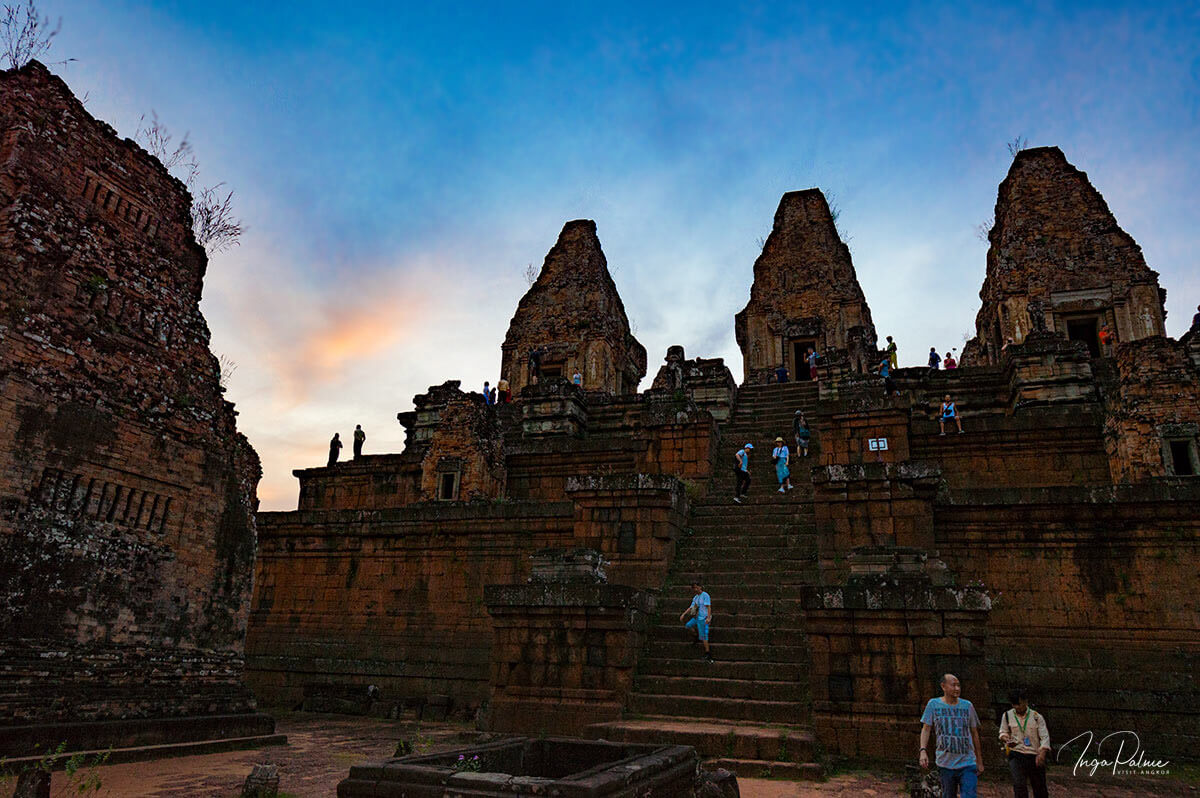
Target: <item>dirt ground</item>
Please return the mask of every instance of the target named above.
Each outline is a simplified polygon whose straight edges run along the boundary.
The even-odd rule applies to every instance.
[[[234,798],[255,763],[276,763],[281,774],[280,797],[331,798],[352,764],[391,757],[400,739],[415,741],[424,749],[437,752],[472,742],[477,734],[467,725],[450,723],[417,725],[410,721],[389,721],[343,716],[296,714],[279,716],[278,729],[290,740],[286,746],[109,766],[97,769],[102,788],[91,795],[107,798],[157,798],[161,797]],[[742,798],[811,798],[904,795],[903,774],[883,772],[837,773],[824,782],[794,782],[759,779],[739,779]],[[1060,766],[1051,772],[1051,795],[1087,798],[1126,798],[1130,796],[1199,796],[1194,767],[1183,776],[1164,779],[1110,778],[1106,780],[1071,775],[1069,766]],[[1007,798],[1013,794],[1005,773],[987,772],[980,784],[980,798]],[[55,773],[51,795],[77,795],[63,773]]]

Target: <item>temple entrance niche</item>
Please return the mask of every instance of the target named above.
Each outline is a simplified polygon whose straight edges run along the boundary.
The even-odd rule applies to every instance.
[[[1066,327],[1067,337],[1069,341],[1081,341],[1087,345],[1091,357],[1101,357],[1101,350],[1099,336],[1099,332],[1103,319],[1103,315],[1095,314],[1069,316],[1064,319]]]
[[[809,347],[817,351],[817,340],[813,338],[794,338],[789,341],[791,357],[789,368],[793,381],[810,381],[810,374],[806,358]]]

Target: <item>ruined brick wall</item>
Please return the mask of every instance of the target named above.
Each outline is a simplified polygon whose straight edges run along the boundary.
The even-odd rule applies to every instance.
[[[1200,474],[1200,459],[1197,455],[1200,441],[1200,370],[1183,344],[1164,337],[1154,337],[1116,346],[1114,366],[1104,385],[1105,416],[1104,423],[1105,440],[1114,476],[1119,482],[1140,482],[1151,478],[1175,474],[1171,442],[1180,443],[1190,456],[1192,475]]]
[[[784,194],[775,215],[773,228],[754,266],[754,280],[748,305],[735,316],[736,339],[743,354],[745,380],[747,384],[770,381],[775,368],[784,363],[793,375],[807,376],[807,365],[796,361],[795,342],[814,341],[819,354],[836,349],[848,353],[855,371],[876,364],[876,335],[870,312],[852,263],[849,250],[841,239],[827,201],[818,188]]]
[[[533,348],[544,348],[543,368],[560,367],[562,377],[569,380],[576,371],[582,374],[584,388],[619,394],[634,393],[646,370],[646,350],[633,336],[623,305],[607,267],[593,220],[579,220],[566,223],[554,247],[549,251],[535,283],[522,298],[510,324],[502,349],[501,378],[508,380],[514,395],[530,383],[528,357]]]
[[[365,455],[357,460],[338,464],[331,468],[323,467],[293,470],[300,483],[298,510],[339,509],[381,509],[401,507],[420,500],[422,474],[421,459],[406,455]]]
[[[254,511],[259,459],[235,427],[235,412],[222,396],[218,363],[208,348],[209,332],[198,306],[207,258],[191,234],[188,191],[157,160],[89,115],[63,82],[35,61],[20,70],[0,73],[0,431],[0,646],[6,667],[0,675],[0,715],[16,724],[241,712],[254,705],[239,681],[255,544]]]
[[[1100,737],[1108,731],[1135,728],[1147,747],[1165,756],[1189,754],[1200,740],[1194,719],[1200,711],[1200,694],[1193,675],[1200,662],[1200,606],[1194,588],[1200,526],[1200,492],[1195,485],[1159,485],[953,491],[935,509],[937,550],[964,584],[983,582],[994,599],[989,621],[986,654],[993,707],[1003,706],[1006,692],[1017,685],[1030,688],[1033,700],[1047,716],[1054,736],[1061,743],[1090,728]]]
[[[571,503],[480,502],[424,505],[392,510],[271,513],[259,514],[259,555],[256,566],[255,594],[247,643],[247,680],[259,698],[270,705],[296,706],[311,685],[377,685],[386,699],[451,696],[455,706],[469,713],[486,698],[492,628],[482,599],[485,585],[523,583],[529,575],[529,556],[538,549],[570,545],[574,532],[574,512]]]
[[[1005,340],[1010,337],[1019,344],[1031,330],[1031,301],[1039,303],[1047,328],[1066,334],[1068,318],[1092,316],[1109,327],[1122,342],[1165,333],[1164,293],[1158,287],[1158,274],[1148,267],[1137,243],[1118,224],[1101,195],[1089,182],[1086,174],[1072,166],[1058,147],[1043,147],[1019,151],[999,189],[987,260],[987,273],[980,295],[983,302],[976,320],[976,340],[971,347],[971,364],[981,359],[994,363]]]

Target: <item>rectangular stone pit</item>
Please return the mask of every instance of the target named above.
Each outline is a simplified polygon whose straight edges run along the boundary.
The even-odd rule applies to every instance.
[[[615,743],[564,738],[535,738],[514,737],[448,752],[410,756],[352,767],[348,778],[338,784],[338,798],[360,798],[468,796],[534,795],[597,798],[672,798],[692,795],[699,761],[694,748],[687,746],[664,746]],[[469,762],[477,755],[481,767],[477,772],[455,767],[460,761]]]

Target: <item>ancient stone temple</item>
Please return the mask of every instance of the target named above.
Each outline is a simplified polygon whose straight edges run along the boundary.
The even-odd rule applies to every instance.
[[[407,433],[405,451],[295,472],[301,484],[297,511],[259,514],[259,557],[247,647],[248,679],[264,700],[319,709],[347,699],[369,712],[471,717],[495,731],[696,747],[703,761],[750,775],[805,776],[821,772],[818,753],[909,760],[915,747],[915,720],[943,672],[955,672],[989,727],[1013,687],[1027,687],[1059,738],[1124,729],[1135,714],[1143,746],[1166,758],[1195,750],[1200,702],[1194,675],[1200,656],[1200,605],[1192,587],[1200,554],[1200,334],[1171,338],[1127,330],[1122,316],[1162,320],[1162,294],[1134,246],[1109,217],[1099,220],[1078,173],[1038,150],[1017,156],[1013,174],[1034,174],[1036,193],[1011,176],[1002,189],[981,319],[1000,302],[1034,320],[1012,344],[957,370],[900,369],[893,374],[899,397],[863,368],[881,357],[861,289],[823,197],[816,190],[785,195],[756,271],[751,301],[735,322],[748,376],[740,388],[724,364],[670,346],[649,390],[638,393],[624,313],[606,277],[591,223],[569,223],[538,280],[587,306],[568,314],[563,303],[523,299],[504,348],[505,375],[518,390],[512,402],[489,407],[453,379],[413,398],[414,409],[397,414]],[[1008,272],[995,252],[1086,252],[1095,264],[1074,278],[1040,267]],[[713,597],[712,663],[705,663],[677,618],[693,597],[693,581]],[[813,434],[809,456],[792,453],[792,491],[780,493],[769,456],[777,436],[792,445],[792,420],[800,410]],[[1071,332],[1082,302],[1103,300],[1118,336],[1097,353]],[[765,377],[781,362],[795,373],[796,346],[814,345],[823,354],[821,380],[770,384]],[[560,378],[527,382],[527,351],[542,346],[566,372],[590,373],[581,389]],[[732,453],[752,443],[753,485],[743,503],[733,502]],[[1012,243],[1051,217],[1036,196],[1055,197],[1056,251],[1034,235],[1029,250]],[[948,393],[962,412],[963,429],[938,423],[938,407]],[[614,370],[589,371],[588,351],[601,351]],[[590,268],[560,268],[573,252]]]
[[[874,365],[876,335],[870,312],[856,276],[848,247],[842,241],[828,203],[818,188],[784,194],[775,216],[773,228],[755,264],[750,302],[735,318],[736,341],[742,352],[746,385],[773,381],[775,369],[782,364],[797,381],[810,379],[805,354],[812,347],[821,357],[821,367],[861,372]]]
[[[554,247],[549,251],[537,279],[519,303],[502,346],[501,376],[515,394],[530,383],[531,353],[537,352],[542,377],[570,379],[579,372],[585,390],[623,394],[634,393],[646,370],[646,350],[632,335],[624,307],[607,267],[593,220],[579,220],[566,223]]]
[[[987,260],[987,275],[980,295],[983,303],[976,319],[976,339],[968,345],[966,361],[998,362],[1000,350],[1008,339],[1020,344],[1030,332],[1047,329],[1086,344],[1093,356],[1101,355],[1101,330],[1107,326],[1115,343],[1165,335],[1164,291],[1158,286],[1158,274],[1148,267],[1137,243],[1118,224],[1101,195],[1090,183],[1086,174],[1072,166],[1057,146],[1020,150],[999,189]]]
[[[255,491],[260,472],[257,455],[236,429],[234,407],[223,399],[217,360],[208,349],[209,332],[198,306],[207,257],[191,234],[189,193],[157,160],[89,114],[61,80],[34,61],[22,69],[0,74],[0,453],[0,752],[11,758],[65,742],[73,750],[229,738],[260,742],[275,727],[242,684],[243,646],[255,549]]]

